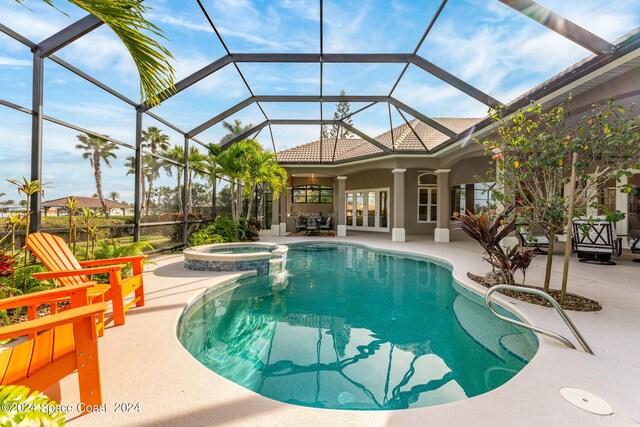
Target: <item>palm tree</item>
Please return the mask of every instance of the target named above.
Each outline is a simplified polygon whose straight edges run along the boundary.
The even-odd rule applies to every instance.
[[[109,213],[104,200],[102,185],[102,167],[101,163],[103,160],[106,166],[111,167],[109,158],[116,158],[114,151],[120,148],[116,144],[96,135],[88,134],[80,134],[76,137],[81,143],[76,145],[76,149],[84,150],[82,157],[89,160],[90,164],[94,171],[94,175],[98,197],[102,206],[104,213],[108,217]]]
[[[168,176],[172,177],[174,168],[178,171],[176,172],[177,184],[177,201],[178,211],[182,210],[181,185],[183,169],[175,164],[176,163],[183,165],[185,163],[184,148],[178,145],[175,145],[170,148],[161,151],[160,155],[165,158],[172,160],[172,162],[166,161],[161,161],[161,165],[163,169]]]
[[[287,172],[277,163],[275,154],[271,152],[265,151],[256,143],[257,147],[252,151],[247,159],[247,170],[243,178],[244,184],[244,195],[249,198],[249,204],[247,212],[246,219],[250,219],[254,201],[254,195],[259,185],[263,190],[267,188],[271,190],[275,201],[286,187]],[[259,209],[261,211],[263,207],[264,198],[261,198]]]
[[[111,191],[109,194],[109,198],[113,201],[117,201],[117,199],[120,195],[119,192],[115,191]]]
[[[230,189],[232,201],[231,207],[233,220],[238,221],[243,209],[243,193],[242,189],[243,185],[243,180],[248,178],[249,159],[252,159],[258,151],[262,149],[258,142],[254,140],[244,140],[231,145],[227,150],[221,150],[219,146],[211,144],[209,147],[210,153],[215,156],[220,169],[220,173],[228,178],[230,182]]]
[[[125,167],[129,168],[128,169],[126,175],[135,175],[135,156],[130,156],[126,158]],[[144,207],[145,195],[145,175],[143,172],[140,177],[140,183],[141,199],[143,206],[141,206],[141,211]]]
[[[142,147],[150,150],[152,154],[156,154],[158,150],[165,150],[169,148],[169,136],[165,134],[158,128],[154,126],[151,126],[142,131]],[[148,163],[144,169],[144,174],[148,184],[147,195],[145,205],[145,217],[148,221],[149,210],[151,203],[151,196],[153,193],[153,183],[159,176],[160,163],[156,157],[150,156],[146,163]]]
[[[189,166],[188,185],[187,189],[188,193],[188,213],[191,213],[192,209],[192,200],[191,187],[193,176],[199,171],[205,168],[206,156],[201,153],[194,145],[189,148]]]
[[[92,14],[105,23],[120,39],[127,49],[136,65],[140,79],[140,88],[141,94],[147,104],[154,106],[175,91],[175,70],[168,60],[173,58],[170,52],[153,37],[164,38],[162,30],[158,27],[144,18],[144,14],[150,8],[138,0],[121,0],[117,1],[91,0],[68,0],[68,1]],[[47,4],[55,7],[53,0],[42,0]],[[20,4],[25,0],[15,0]]]
[[[222,124],[223,128],[227,130],[228,133],[222,138],[221,137],[220,143],[223,144],[238,136],[242,134],[253,127],[253,124],[249,123],[247,126],[243,126],[241,121],[237,119],[231,124],[223,120]]]

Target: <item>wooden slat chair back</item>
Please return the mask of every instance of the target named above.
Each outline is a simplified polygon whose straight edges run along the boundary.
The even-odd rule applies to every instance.
[[[0,300],[0,309],[36,306],[51,300],[66,298],[71,300],[71,308],[66,311],[37,319],[0,328],[0,340],[25,336],[30,336],[28,340],[0,351],[0,385],[23,385],[33,390],[43,391],[63,378],[77,371],[81,402],[87,405],[102,405],[102,399],[97,336],[95,325],[95,317],[107,309],[106,303],[100,303],[87,306],[88,294],[91,284],[82,284],[34,293]]]
[[[31,233],[28,237],[27,245],[32,252],[42,263],[49,271],[78,270],[82,268],[80,264],[64,240],[57,236],[47,233]],[[61,277],[57,279],[63,286],[85,283],[89,281],[87,276],[83,275],[81,276]]]
[[[50,234],[37,232],[29,235],[26,243],[28,247],[50,271],[31,274],[35,278],[40,280],[51,279],[58,280],[61,284],[67,286],[79,283],[91,283],[95,285],[94,292],[103,293],[103,301],[112,301],[114,325],[121,325],[125,323],[125,312],[134,306],[139,307],[144,305],[143,269],[144,255],[109,259],[91,260],[79,262],[62,238]],[[95,274],[109,274],[109,285],[96,285],[90,281],[89,276]],[[132,277],[122,278],[121,269],[131,262],[133,273]],[[133,293],[135,294],[132,300],[125,304],[124,298]]]

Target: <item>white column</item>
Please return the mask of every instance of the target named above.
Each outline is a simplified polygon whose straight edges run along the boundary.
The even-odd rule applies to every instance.
[[[338,184],[338,188],[337,221],[337,236],[342,237],[346,236],[346,207],[345,184],[346,176],[338,176],[336,177]]]
[[[271,232],[271,236],[280,236],[280,224],[279,226],[280,218],[280,199],[272,201],[272,209]],[[284,194],[281,194],[280,197],[284,197]]]
[[[397,242],[405,242],[404,215],[405,202],[404,193],[405,188],[404,178],[406,169],[394,169],[391,171],[394,175],[394,182],[393,205],[394,209],[393,216],[392,241]]]
[[[628,177],[624,175],[620,177],[620,182],[616,184],[616,191],[615,210],[625,213],[625,219],[616,223],[615,225],[616,229],[616,233],[619,235],[628,235],[629,213],[628,211],[629,207],[629,194],[620,192],[620,188],[624,185],[628,184]],[[628,248],[628,242],[626,238],[623,238],[622,242],[623,248]]]
[[[437,242],[450,242],[450,234],[448,226],[449,220],[449,199],[448,176],[450,169],[439,169],[435,171],[437,178],[437,214],[436,227],[434,231],[434,240]]]
[[[280,217],[279,232],[280,236],[287,236],[286,222],[287,214],[288,213],[287,206],[287,198],[292,189],[293,188],[288,186],[286,192],[287,193],[282,194],[280,200],[281,204],[280,205]]]

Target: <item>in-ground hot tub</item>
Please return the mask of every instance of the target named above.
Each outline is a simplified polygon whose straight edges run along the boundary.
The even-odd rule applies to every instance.
[[[225,243],[196,246],[184,250],[184,266],[189,269],[203,271],[243,271],[256,270],[258,275],[265,275],[283,270],[285,266],[288,247],[284,245],[279,245],[272,243],[240,242],[238,243]]]

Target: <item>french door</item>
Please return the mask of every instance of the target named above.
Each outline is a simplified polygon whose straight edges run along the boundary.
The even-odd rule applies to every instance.
[[[347,229],[374,231],[389,231],[389,188],[382,189],[349,190],[345,192],[346,210],[346,225]]]

